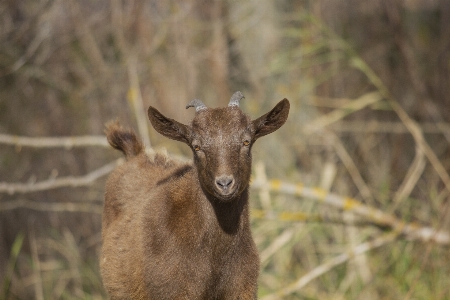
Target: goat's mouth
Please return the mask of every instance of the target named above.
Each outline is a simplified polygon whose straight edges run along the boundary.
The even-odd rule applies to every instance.
[[[234,188],[225,190],[215,189],[215,193],[218,198],[225,201],[233,199],[236,195],[238,190],[235,186]]]

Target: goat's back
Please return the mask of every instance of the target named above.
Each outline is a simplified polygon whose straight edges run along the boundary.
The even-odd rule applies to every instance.
[[[145,289],[144,258],[149,255],[146,250],[149,237],[152,233],[145,223],[151,220],[160,220],[165,200],[161,191],[164,184],[173,181],[182,176],[184,171],[192,169],[192,165],[169,159],[163,154],[148,155],[143,151],[116,169],[107,180],[104,206],[102,230],[103,244],[100,264],[105,287],[113,298],[125,299],[133,295],[131,299],[148,299]]]

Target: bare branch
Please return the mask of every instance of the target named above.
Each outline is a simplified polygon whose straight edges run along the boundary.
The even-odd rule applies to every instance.
[[[72,202],[41,202],[33,201],[25,199],[16,199],[18,200],[4,201],[0,202],[0,211],[13,210],[19,208],[25,208],[38,211],[63,212],[85,212],[97,214],[102,214],[102,205],[98,204],[83,202],[78,203]]]
[[[345,104],[342,108],[335,110],[325,115],[319,117],[305,126],[305,132],[312,133],[322,128],[338,121],[342,119],[346,116],[354,112],[358,111],[383,99],[382,95],[377,92],[372,92],[363,95],[359,98],[354,100],[349,103]]]
[[[333,194],[318,188],[311,188],[305,187],[301,184],[292,184],[283,182],[279,180],[271,180],[267,183],[256,181],[252,182],[251,188],[258,189],[267,188],[267,184],[270,186],[270,190],[307,198],[322,203],[330,205],[343,210],[352,212],[379,226],[385,227],[389,227],[394,231],[413,239],[418,239],[426,242],[431,241],[439,244],[450,245],[450,234],[445,231],[439,231],[430,227],[425,227],[415,223],[406,223],[398,219],[394,216],[386,213],[378,209],[365,205],[357,200]]]
[[[104,176],[111,172],[117,165],[121,164],[125,160],[121,158],[87,174],[79,177],[71,176],[64,177],[55,179],[53,178],[47,180],[29,184],[25,183],[12,183],[0,182],[0,192],[6,192],[10,194],[19,193],[23,194],[26,193],[34,192],[52,189],[63,187],[74,187],[85,186],[89,185],[99,178]]]
[[[0,134],[0,144],[4,144],[11,145],[18,147],[50,148],[65,147],[63,148],[70,149],[76,147],[94,146],[109,147],[108,143],[105,136],[90,136],[68,137],[33,137],[17,136],[4,134]]]

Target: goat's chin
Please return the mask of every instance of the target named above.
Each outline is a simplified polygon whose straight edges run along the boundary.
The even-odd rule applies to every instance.
[[[221,191],[217,189],[214,189],[213,196],[219,200],[223,202],[229,202],[237,198],[240,194],[240,190],[237,188],[233,188],[232,190],[228,191]]]
[[[236,196],[237,193],[233,193],[231,194],[224,195],[220,194],[216,195],[216,198],[222,202],[230,202],[237,197]]]

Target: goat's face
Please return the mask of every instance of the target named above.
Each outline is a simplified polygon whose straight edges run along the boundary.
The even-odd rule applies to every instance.
[[[164,116],[151,106],[148,112],[149,118],[154,128],[160,133],[170,138],[181,141],[189,145],[193,151],[195,163],[199,177],[199,181],[204,191],[215,198],[224,201],[228,201],[234,199],[248,187],[251,171],[251,148],[256,139],[280,128],[286,121],[289,110],[289,101],[285,99],[281,101],[268,113],[253,121],[241,111],[237,102],[232,99],[241,93],[237,92],[233,96],[229,106],[225,108],[206,108],[199,100],[195,100],[188,106],[196,106],[197,113],[190,126],[185,125]]]
[[[199,179],[203,189],[213,196],[222,200],[232,199],[243,191],[248,186],[251,170],[251,149],[254,133],[250,118],[246,115],[236,106],[231,107],[211,109],[204,109],[198,112],[192,122],[191,129],[190,145],[194,154],[194,161],[198,171]]]

